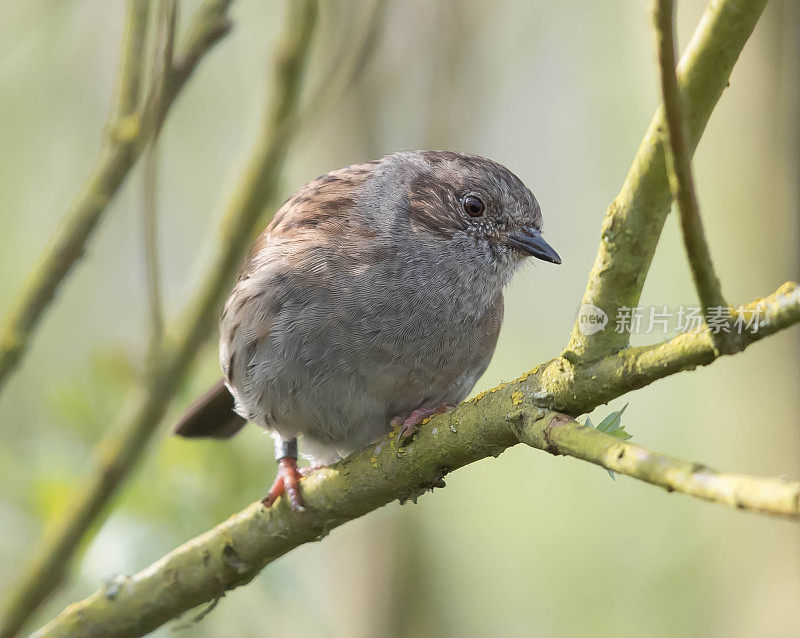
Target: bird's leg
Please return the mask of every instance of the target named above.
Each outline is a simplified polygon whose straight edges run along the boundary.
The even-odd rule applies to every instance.
[[[274,482],[262,502],[266,507],[270,507],[281,494],[286,493],[292,510],[296,512],[305,511],[299,480],[303,475],[297,466],[297,439],[284,440],[278,437],[275,441],[275,455],[278,462],[278,473]]]
[[[406,417],[401,415],[394,418],[389,424],[393,427],[402,424],[398,438],[398,441],[402,442],[409,439],[417,432],[419,424],[427,418],[436,414],[441,414],[453,409],[454,406],[443,403],[433,407],[419,408],[414,410]]]

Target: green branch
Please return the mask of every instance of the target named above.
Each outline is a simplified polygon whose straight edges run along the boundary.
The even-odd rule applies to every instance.
[[[708,320],[710,310],[715,309],[729,311],[728,304],[723,295],[720,282],[716,274],[703,227],[691,169],[691,152],[688,146],[684,106],[680,93],[675,68],[676,62],[674,24],[675,7],[673,0],[655,0],[654,17],[666,132],[665,147],[670,188],[678,208],[684,244],[693,278],[704,316]],[[713,336],[720,347],[731,339],[726,338],[728,333],[720,331]]]
[[[292,512],[283,498],[267,510],[258,501],[209,531],[184,544],[132,577],[122,577],[84,600],[70,606],[34,635],[38,638],[53,638],[79,635],[140,636],[196,606],[215,599],[250,580],[268,564],[301,544],[321,539],[334,528],[393,501],[414,499],[431,488],[444,486],[444,477],[455,469],[499,453],[520,442],[548,452],[576,457],[664,488],[742,509],[800,519],[800,484],[717,472],[700,465],[659,454],[573,422],[571,418],[541,406],[552,402],[552,389],[559,388],[558,401],[570,395],[593,397],[583,408],[587,410],[644,384],[694,366],[709,363],[719,356],[707,330],[686,334],[649,349],[634,349],[576,369],[560,358],[511,382],[479,395],[449,413],[428,419],[409,446],[397,448],[397,431],[331,467],[314,472],[302,481],[307,511],[301,515]],[[800,286],[788,283],[772,296],[747,306],[752,309],[762,305],[764,336],[800,322]],[[624,387],[619,380],[632,378],[632,387]]]
[[[150,330],[146,358],[146,368],[151,371],[160,358],[163,345],[163,326],[164,326],[158,243],[157,197],[158,189],[158,147],[155,140],[146,151],[143,169],[142,236],[144,252],[145,272],[150,320]]]
[[[766,478],[720,472],[701,464],[683,460],[659,453],[584,426],[565,416],[548,412],[545,417],[524,424],[519,430],[519,441],[556,455],[571,456],[663,488],[670,492],[677,492],[739,509],[793,519],[800,519],[800,482],[784,480],[780,478]]]
[[[184,379],[199,348],[207,339],[216,321],[223,296],[235,274],[235,270],[265,210],[276,203],[278,180],[288,146],[296,131],[294,115],[297,110],[304,68],[316,19],[317,7],[316,0],[292,1],[289,6],[285,28],[275,56],[277,63],[275,87],[271,90],[261,130],[230,200],[225,206],[222,223],[224,237],[219,244],[221,250],[215,262],[211,264],[184,318],[178,324],[171,347],[165,347],[162,357],[150,376],[130,400],[121,421],[96,448],[97,467],[81,485],[75,499],[58,520],[51,524],[0,613],[0,637],[13,636],[47,596],[60,584],[79,545],[86,542],[109,501],[136,464]]]
[[[122,59],[117,80],[117,93],[106,128],[106,139],[96,164],[30,274],[17,300],[13,303],[0,328],[0,390],[20,362],[38,322],[72,268],[82,256],[88,241],[109,205],[149,141],[153,139],[162,125],[169,108],[204,56],[230,28],[225,13],[232,0],[207,0],[193,18],[186,41],[178,53],[176,63],[170,74],[162,96],[156,84],[149,90],[143,110],[134,108],[139,100],[148,1],[129,0]],[[158,108],[147,108],[156,103]]]
[[[119,67],[115,84],[115,97],[110,117],[112,121],[119,122],[135,114],[138,107],[145,60],[145,45],[149,16],[150,3],[137,0],[128,0],[126,10],[126,19],[124,27]]]
[[[663,149],[664,112],[660,108],[653,118],[620,192],[606,212],[602,225],[602,240],[584,292],[582,304],[599,307],[610,317],[615,317],[620,307],[636,307],[671,204],[671,195]],[[690,155],[695,149],[712,111],[728,83],[732,69],[766,4],[766,0],[725,0],[710,3],[678,66],[678,85],[687,113],[687,151]],[[628,344],[629,334],[606,331],[587,336],[582,333],[577,320],[564,355],[573,360],[580,358],[590,360],[618,351]]]

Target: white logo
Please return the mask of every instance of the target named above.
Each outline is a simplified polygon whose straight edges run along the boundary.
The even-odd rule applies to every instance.
[[[604,330],[608,322],[608,315],[601,309],[591,304],[585,304],[580,307],[578,315],[578,323],[580,331],[586,336],[591,335]]]

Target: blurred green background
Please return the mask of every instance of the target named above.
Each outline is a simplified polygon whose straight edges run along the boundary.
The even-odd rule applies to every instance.
[[[621,476],[613,483],[601,468],[519,447],[448,476],[447,488],[422,497],[417,505],[391,505],[271,564],[252,584],[231,592],[205,620],[181,630],[184,636],[626,636],[797,636],[800,625],[800,533],[797,524],[750,515],[665,492]],[[565,260],[560,268],[536,264],[518,276],[507,291],[506,320],[494,360],[475,391],[509,380],[559,351],[567,339],[595,252],[603,211],[618,189],[659,98],[648,2],[392,0],[371,62],[355,85],[318,114],[293,147],[282,187],[285,196],[319,173],[402,149],[445,148],[482,154],[506,164],[528,183],[543,205],[546,235]],[[144,356],[148,319],[141,233],[142,181],[138,170],[119,195],[79,266],[44,319],[24,364],[0,397],[0,591],[9,584],[34,540],[91,468],[91,448],[114,422]],[[123,0],[4,0],[0,5],[0,310],[3,314],[96,157],[112,89],[124,9]],[[770,293],[784,280],[800,278],[800,88],[800,4],[774,0],[767,8],[712,119],[697,155],[696,178],[710,241],[728,297],[738,304]],[[160,143],[160,233],[167,312],[182,308],[217,239],[215,214],[259,121],[271,48],[285,8],[274,0],[238,0],[233,6],[234,32],[208,57],[171,112]],[[747,474],[800,476],[800,332],[795,328],[708,368],[672,377],[614,403],[631,402],[624,420],[639,444]],[[76,577],[44,607],[36,626],[116,573],[132,573],[259,497],[274,474],[271,441],[253,425],[229,444],[172,439],[164,427],[79,562]],[[643,305],[696,305],[675,219],[669,219],[644,294]],[[369,2],[326,2],[308,74],[317,85],[335,48],[364,28]],[[170,420],[219,374],[215,344],[208,345]],[[685,46],[705,3],[679,2],[680,44]],[[167,637],[180,620],[155,632]],[[184,19],[198,3],[183,2]]]

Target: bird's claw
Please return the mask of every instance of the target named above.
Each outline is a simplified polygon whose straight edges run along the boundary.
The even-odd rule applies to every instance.
[[[421,423],[430,416],[447,412],[452,406],[441,404],[435,407],[420,408],[413,411],[406,417],[399,416],[394,418],[390,423],[392,427],[401,426],[397,441],[399,446],[405,445],[411,440],[418,430]]]
[[[278,462],[278,473],[271,487],[266,496],[262,499],[262,503],[267,507],[271,507],[280,495],[285,492],[292,510],[299,513],[305,511],[299,480],[306,474],[297,467],[297,459],[293,457],[283,457]]]

